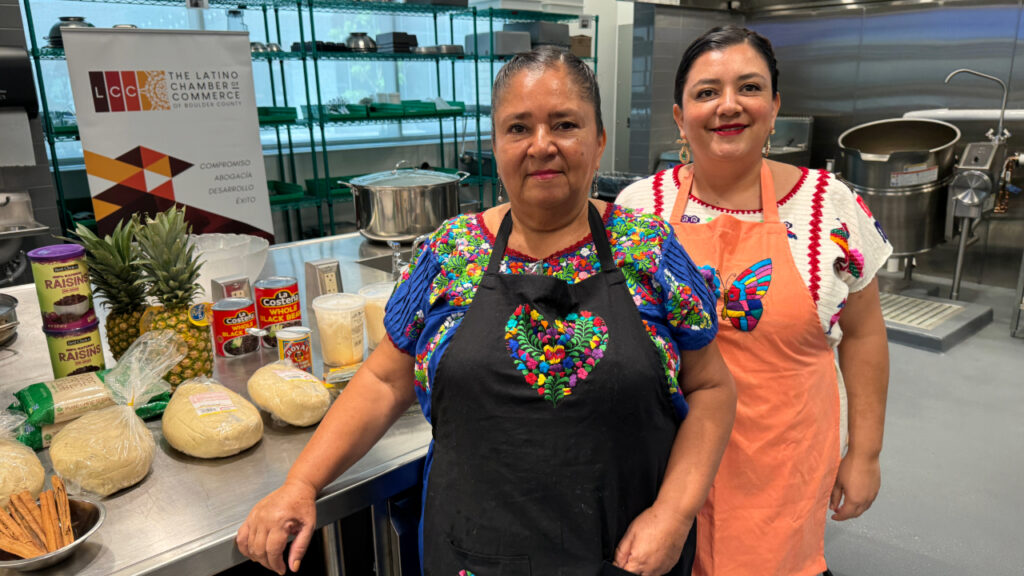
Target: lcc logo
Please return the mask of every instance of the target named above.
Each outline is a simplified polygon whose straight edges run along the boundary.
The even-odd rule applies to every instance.
[[[162,71],[89,71],[92,98],[96,112],[112,112],[170,110],[166,73]]]

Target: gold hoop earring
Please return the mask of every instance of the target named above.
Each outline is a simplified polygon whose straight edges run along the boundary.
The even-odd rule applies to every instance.
[[[685,165],[690,163],[691,159],[691,153],[689,144],[687,139],[685,137],[681,139],[677,139],[676,143],[681,145],[678,156],[681,164]]]
[[[499,178],[497,182],[498,185],[497,204],[500,204],[504,202],[504,195],[505,189],[502,180]]]
[[[769,155],[771,148],[771,140],[770,136],[775,134],[776,132],[773,127],[770,132],[769,138],[767,139],[762,151],[764,157],[767,157]]]

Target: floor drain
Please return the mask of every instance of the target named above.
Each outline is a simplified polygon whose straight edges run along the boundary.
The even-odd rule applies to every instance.
[[[882,293],[880,297],[883,316],[886,321],[910,326],[924,330],[929,330],[933,329],[962,311],[965,307],[955,304],[928,300],[886,293]]]

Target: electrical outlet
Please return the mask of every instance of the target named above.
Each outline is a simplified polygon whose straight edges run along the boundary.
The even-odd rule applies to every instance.
[[[338,292],[338,286],[337,277],[334,272],[327,272],[322,275],[323,283],[323,293],[333,293]]]
[[[307,308],[309,308],[313,299],[324,294],[342,292],[343,290],[339,261],[335,259],[323,259],[306,262],[306,288]]]
[[[585,14],[580,16],[579,21],[579,25],[580,29],[590,29],[592,25],[593,21],[593,16]]]

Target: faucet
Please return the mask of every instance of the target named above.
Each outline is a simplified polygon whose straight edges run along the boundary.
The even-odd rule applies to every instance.
[[[991,80],[998,83],[1003,88],[1003,94],[998,125],[995,137],[989,136],[994,142],[998,143],[1006,140],[1008,134],[1004,134],[1004,118],[1008,93],[1006,83],[997,77],[986,74],[965,68],[961,68],[953,71],[944,79],[947,84],[955,76],[961,73],[966,73]]]
[[[415,238],[412,244],[408,261],[403,260],[401,254],[401,244],[396,241],[388,241],[387,244],[392,250],[392,274],[394,280],[398,280],[404,268],[416,262],[421,244],[430,239],[430,234],[424,234]]]

